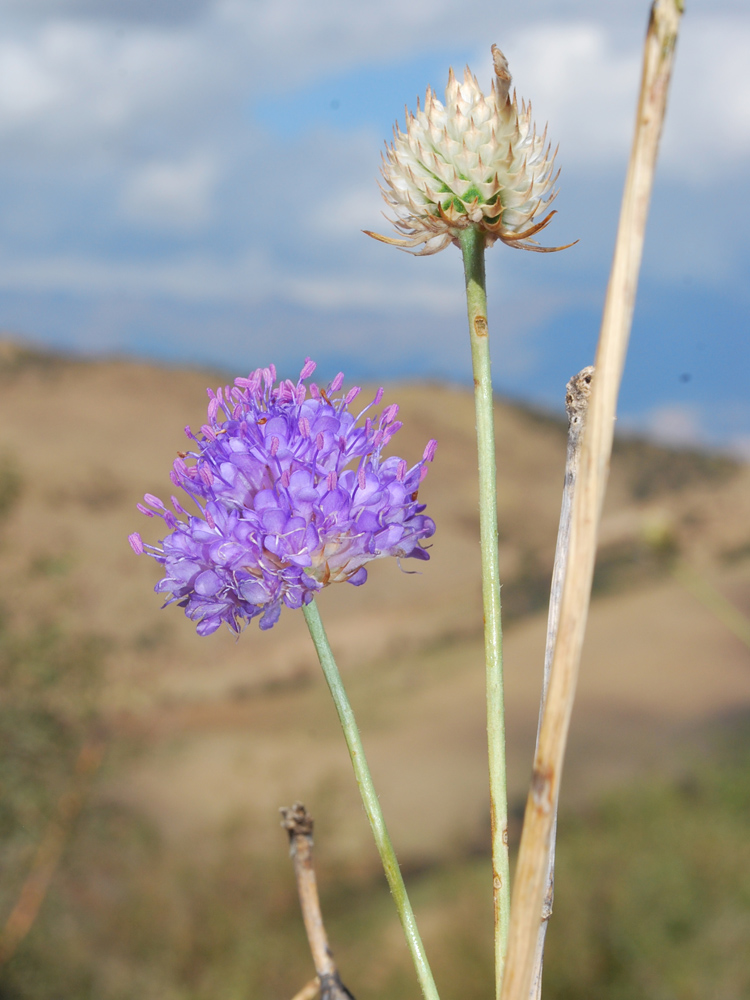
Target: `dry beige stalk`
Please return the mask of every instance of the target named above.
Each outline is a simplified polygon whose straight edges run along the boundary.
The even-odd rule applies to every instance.
[[[565,402],[569,425],[564,483],[551,587],[545,653],[543,685],[537,737],[538,741],[545,709],[551,669],[556,642],[564,580],[567,571],[573,503],[577,484],[582,441],[594,372],[593,366],[587,366],[567,382]],[[556,830],[557,824],[557,803],[555,803],[555,816],[550,837],[547,861],[546,888],[537,936],[530,1000],[537,1000],[541,995],[542,972],[546,931],[553,907]]]
[[[313,1000],[319,994],[320,982],[317,976],[316,976],[305,985],[291,1000]]]
[[[308,984],[296,997],[312,997],[320,990],[320,1000],[354,1000],[351,994],[342,983],[328,941],[322,917],[312,856],[313,838],[313,819],[302,804],[297,802],[291,808],[281,807],[282,825],[289,833],[290,847],[304,924],[317,975],[315,981]],[[309,993],[314,982],[315,992]]]
[[[550,678],[546,709],[540,730],[530,793],[527,804],[513,894],[507,962],[501,1000],[528,1000],[533,977],[537,937],[546,886],[547,860],[588,611],[600,515],[608,475],[617,399],[632,318],[648,210],[682,6],[678,0],[656,0],[652,5],[645,46],[643,70],[635,131],[595,364],[596,372],[582,448],[579,484],[573,506],[568,572],[564,584],[557,640]]]

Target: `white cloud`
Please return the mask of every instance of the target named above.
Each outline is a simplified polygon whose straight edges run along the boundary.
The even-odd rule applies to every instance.
[[[309,277],[291,277],[287,285],[290,298],[300,304],[315,308],[338,310],[348,308],[388,311],[401,308],[416,308],[423,312],[442,314],[453,311],[460,316],[464,309],[463,292],[458,282],[453,285],[442,284],[427,277],[419,281],[393,283],[382,276],[370,276],[353,280],[349,278],[343,279],[339,276],[323,277],[317,275]]]
[[[193,18],[211,5],[212,0],[0,0],[0,9],[5,13],[17,12],[28,15],[30,11],[37,15],[51,15],[89,18],[99,20],[117,20],[137,22],[180,23]]]
[[[670,174],[680,176],[686,183],[697,186],[708,179],[718,185],[725,177],[728,169],[746,166],[750,157],[750,75],[747,70],[750,53],[750,16],[705,16],[685,19],[685,29],[678,43],[673,85],[663,144],[663,162]]]
[[[189,131],[213,132],[219,120],[246,95],[304,86],[318,79],[387,59],[404,59],[440,44],[461,46],[478,33],[456,28],[453,7],[447,0],[413,2],[405,6],[397,0],[352,6],[329,0],[312,7],[301,0],[277,0],[272,4],[251,4],[241,0],[221,0],[192,20],[159,23],[134,20],[121,22],[62,16],[71,5],[55,4],[56,16],[31,16],[23,31],[7,27],[0,42],[0,132],[22,135],[28,144],[81,149],[81,142],[122,135],[146,122],[157,123],[166,140]],[[633,13],[624,32],[609,12],[571,20],[571,11],[590,11],[590,3],[560,5],[557,19],[550,18],[551,4],[539,4],[533,24],[518,14],[497,31],[498,15],[488,17],[488,29],[506,50],[520,95],[531,97],[540,124],[550,121],[550,138],[561,143],[563,166],[622,164],[631,138],[643,31]],[[750,46],[750,17],[725,13],[715,4],[712,12],[684,17],[664,145],[664,165],[693,182],[715,170],[715,163],[746,161],[750,154],[750,76],[743,69]],[[486,82],[490,76],[488,45],[484,44],[474,67]],[[231,142],[229,122],[224,121],[223,141]],[[477,2],[477,11],[491,6]]]
[[[184,302],[206,302],[252,304],[281,300],[315,310],[329,311],[363,309],[387,312],[394,309],[413,309],[439,315],[454,311],[460,317],[464,309],[460,282],[447,285],[434,275],[426,274],[423,279],[394,283],[385,275],[370,275],[353,280],[331,273],[312,273],[297,269],[290,271],[271,264],[260,251],[254,251],[232,261],[224,262],[202,254],[188,255],[153,262],[136,260],[114,261],[69,255],[21,260],[0,254],[0,289],[38,293],[59,292],[99,295],[125,294],[141,298],[168,297]]]
[[[318,323],[325,345],[352,342],[352,316],[370,315],[398,341],[396,353],[424,347],[425,331],[463,323],[458,252],[418,261],[367,241],[358,229],[388,232],[376,183],[383,135],[368,134],[369,122],[281,137],[253,131],[252,106],[281,92],[295,94],[323,79],[341,79],[371,115],[378,114],[376,94],[362,92],[367,73],[391,64],[402,76],[409,61],[455,51],[454,63],[471,47],[482,44],[472,65],[486,85],[490,78],[489,43],[495,40],[506,50],[520,95],[532,98],[538,124],[550,120],[550,139],[561,144],[561,211],[549,241],[584,238],[576,249],[542,259],[497,248],[487,262],[499,328],[493,336],[507,374],[510,350],[522,395],[549,345],[520,336],[601,298],[632,129],[647,4],[602,4],[600,0],[535,0],[534,5],[499,5],[496,0],[474,0],[461,19],[450,0],[380,0],[358,5],[339,0],[258,0],[0,0],[0,135],[2,155],[0,287],[30,301],[58,291],[77,303],[133,301],[141,312],[128,329],[159,329],[170,310],[210,317],[225,309],[251,316],[258,305]],[[742,203],[736,208],[738,181],[750,158],[750,16],[735,0],[692,0],[682,28],[646,258],[653,284],[670,289],[692,275],[694,291],[730,291],[746,265]],[[651,414],[655,432],[672,441],[700,440],[700,413],[668,406]],[[25,328],[54,330],[58,321],[53,309]],[[448,353],[429,336],[436,371]],[[14,301],[12,294],[2,297],[11,317]],[[400,100],[387,117],[401,114]]]
[[[363,4],[354,4],[341,0],[320,0],[315,5],[303,0],[277,0],[273,3],[250,4],[243,0],[219,0],[216,6],[216,20],[228,25],[233,33],[241,33],[257,61],[258,78],[265,88],[294,86],[378,60],[393,59],[439,44],[445,46],[446,30],[450,31],[456,44],[461,43],[452,0],[411,0],[406,5],[400,0],[384,0]],[[467,25],[466,34],[472,33]]]
[[[550,140],[561,145],[560,159],[566,168],[599,167],[609,164],[625,164],[633,131],[642,53],[642,37],[626,35],[624,44],[613,26],[599,21],[544,21],[510,33],[505,49],[520,97],[531,98],[538,124],[550,123]],[[714,14],[685,17],[678,44],[660,164],[663,170],[689,184],[711,177],[723,176],[728,168],[736,167],[750,159],[750,76],[745,69],[750,49],[750,16]],[[491,66],[482,52],[483,77],[490,78]]]
[[[633,48],[621,49],[603,24],[590,22],[546,22],[529,27],[511,35],[506,52],[519,96],[532,100],[539,127],[549,120],[551,141],[562,145],[561,155],[566,166],[581,164],[594,166],[620,159],[628,149],[639,74],[641,52]]]
[[[705,436],[701,411],[696,407],[683,404],[670,404],[653,409],[639,422],[649,436],[663,444],[673,446],[699,446],[705,443]]]
[[[251,302],[258,301],[277,287],[278,279],[274,280],[260,253],[250,253],[227,265],[201,254],[185,255],[154,261],[135,259],[120,261],[70,254],[22,259],[1,255],[0,260],[0,287],[40,294],[59,291],[88,295],[126,294],[139,297],[167,296],[183,301],[201,302],[214,300]]]
[[[62,92],[61,83],[54,72],[17,40],[8,39],[0,43],[0,121],[6,128],[19,121],[38,118],[58,106]]]
[[[369,180],[354,187],[338,191],[315,201],[310,208],[307,223],[315,233],[324,233],[332,237],[348,237],[359,229],[369,228],[379,232],[388,233],[392,227],[383,217],[384,203],[375,180]]]
[[[206,46],[198,31],[182,28],[170,31],[137,26],[126,30],[98,24],[50,19],[15,37],[9,31],[0,41],[0,132],[5,134],[6,150],[9,140],[19,142],[32,156],[47,148],[79,157],[88,153],[90,145],[124,136],[150,122],[159,122],[158,131],[151,133],[172,141],[177,127],[199,115],[228,85],[228,65]]]
[[[213,194],[219,175],[216,160],[205,154],[195,154],[187,159],[180,161],[149,163],[139,168],[128,178],[121,200],[121,208],[127,218],[151,228],[194,229],[211,220]]]

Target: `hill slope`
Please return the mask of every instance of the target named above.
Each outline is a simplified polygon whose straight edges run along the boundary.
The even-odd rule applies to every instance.
[[[321,838],[332,856],[354,860],[369,841],[346,756],[301,617],[287,611],[269,634],[251,626],[237,643],[228,633],[200,640],[176,608],[163,611],[153,589],[158,567],[131,554],[125,536],[137,528],[153,542],[159,531],[133,509],[144,492],[169,495],[168,472],[187,423],[199,427],[205,416],[205,387],[222,381],[210,372],[166,370],[130,361],[83,362],[37,354],[6,343],[0,352],[0,484],[2,600],[8,620],[21,631],[51,620],[68,632],[92,632],[105,637],[109,649],[100,705],[115,748],[96,795],[146,812],[175,844],[209,843],[217,831],[240,823],[258,853],[278,849],[276,805],[301,797],[320,815]],[[438,527],[429,561],[413,576],[394,564],[375,564],[366,588],[332,587],[320,597],[321,611],[347,680],[398,849],[404,858],[436,857],[485,838],[486,793],[478,529],[472,399],[467,391],[440,386],[399,386],[387,393],[385,402],[399,401],[404,424],[393,449],[414,462],[430,436],[439,439],[437,458],[420,493]],[[669,575],[675,554],[744,611],[750,610],[750,469],[716,456],[676,452],[632,440],[617,446],[603,526],[598,595],[592,612],[563,794],[574,801],[643,767],[675,759],[674,747],[705,720],[750,705],[750,656],[738,640]],[[512,795],[521,801],[528,776],[541,673],[546,595],[555,539],[566,436],[562,423],[498,401],[496,412],[500,501],[499,515],[507,629],[506,659]]]

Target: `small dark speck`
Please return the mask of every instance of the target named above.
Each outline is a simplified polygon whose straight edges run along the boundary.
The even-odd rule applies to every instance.
[[[690,382],[692,378],[692,374],[689,372],[682,372],[679,377],[679,382],[684,384]]]
[[[334,111],[338,110],[340,107],[340,101],[335,99],[330,101],[330,109]]]

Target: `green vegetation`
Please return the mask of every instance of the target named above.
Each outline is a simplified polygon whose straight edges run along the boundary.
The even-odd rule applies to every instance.
[[[666,493],[675,493],[693,485],[710,483],[719,484],[727,481],[739,471],[740,465],[736,460],[724,455],[691,448],[680,449],[663,447],[640,438],[616,438],[613,448],[613,464],[617,463],[623,470],[629,482],[633,499],[639,501],[647,500]]]
[[[604,547],[597,556],[592,592],[595,597],[636,587],[665,574],[672,568],[679,553],[679,547],[673,535],[665,535],[653,541],[644,538],[628,539]]]
[[[718,997],[736,1000],[750,996],[750,965],[747,960],[750,937],[750,839],[747,834],[750,812],[750,726],[744,725],[713,760],[703,762],[675,783],[654,782],[608,798],[599,808],[563,823],[555,928],[550,934],[547,997],[563,1000],[623,1000],[627,998],[691,1000]]]
[[[93,636],[67,636],[54,626],[42,624],[27,634],[20,634],[6,623],[0,613],[0,739],[2,766],[0,781],[0,892],[0,926],[12,906],[36,847],[53,817],[59,797],[69,790],[79,750],[93,721],[103,653],[103,643]]]
[[[87,362],[80,358],[73,361],[69,355],[65,355],[46,350],[40,350],[7,340],[0,340],[0,383],[11,382],[19,376],[32,372],[47,377],[54,377],[73,364],[83,365]]]
[[[620,469],[626,478],[632,499],[642,501],[669,493],[677,493],[689,487],[709,483],[717,485],[728,481],[739,472],[741,465],[736,459],[724,454],[696,448],[662,446],[639,436],[617,436],[613,444],[612,459],[613,467]],[[514,400],[514,405],[530,427],[556,434],[562,444],[567,436],[567,420],[554,414]]]
[[[17,461],[14,456],[3,452],[0,456],[0,521],[5,520],[15,508],[21,496],[23,484]]]

